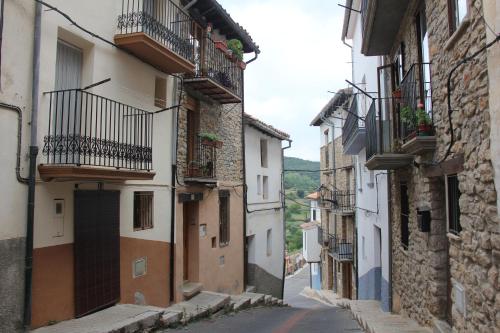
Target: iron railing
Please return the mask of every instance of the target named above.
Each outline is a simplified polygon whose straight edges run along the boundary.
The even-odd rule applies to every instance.
[[[188,164],[186,172],[186,178],[194,178],[215,179],[216,177],[217,148],[214,142],[208,142],[200,138],[199,137],[195,146],[194,144],[194,151],[192,154],[191,158],[188,159]]]
[[[359,128],[365,128],[360,125],[360,117],[365,115],[366,110],[363,111],[368,103],[372,101],[364,95],[362,94],[354,94],[352,102],[349,111],[342,129],[342,144],[346,145]]]
[[[332,192],[332,210],[338,212],[351,212],[355,210],[355,193],[348,190],[336,190]]]
[[[377,122],[376,107],[375,103],[372,103],[365,119],[366,133],[366,160],[368,161],[371,157],[377,153],[378,149],[378,140],[379,142],[378,133]]]
[[[195,50],[195,41],[193,37],[193,22],[192,18],[171,0],[122,0],[122,11],[118,18],[118,29],[120,34],[145,33],[158,42],[194,64]]]
[[[431,69],[429,63],[417,63],[412,65],[402,80],[400,86],[401,91],[400,110],[401,113],[404,107],[409,109],[410,113],[407,117],[403,119],[400,112],[399,122],[400,122],[400,135],[404,142],[416,136],[427,135],[431,135],[430,131],[433,127],[432,125],[433,121],[431,93]],[[418,125],[417,112],[419,103],[423,105],[422,111],[423,109],[431,120],[431,129],[423,131]]]
[[[340,239],[335,235],[329,235],[329,251],[332,256],[337,259],[341,261],[348,260],[353,260],[353,243],[344,239]]]
[[[149,112],[103,97],[77,89],[46,92],[49,96],[49,115],[48,132],[44,139],[43,153],[46,157],[46,164],[66,164],[110,167],[137,170],[152,170],[153,114]]]
[[[318,228],[318,243],[322,246],[323,246],[324,232],[322,227],[320,226],[316,227]]]
[[[243,93],[243,71],[238,64],[231,60],[229,58],[223,51],[216,47],[215,42],[208,36],[204,38],[202,45],[202,50],[197,51],[196,72],[193,78],[210,78],[239,97],[242,97]]]

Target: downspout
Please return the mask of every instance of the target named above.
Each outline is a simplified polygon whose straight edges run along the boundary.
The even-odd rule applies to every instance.
[[[182,90],[178,99],[175,104],[177,107],[173,113],[172,111],[172,152],[171,156],[172,160],[171,171],[171,208],[170,231],[170,258],[169,263],[170,271],[169,288],[170,296],[169,300],[171,304],[175,299],[175,231],[176,217],[175,213],[176,211],[175,207],[176,203],[175,199],[176,197],[176,186],[177,164],[177,148],[178,118],[178,114],[182,97]],[[179,79],[177,78],[174,85],[174,96],[178,90]]]
[[[20,171],[21,150],[22,140],[22,111],[20,107],[0,102],[0,107],[16,112],[18,116],[17,142],[16,157],[16,165],[15,170],[16,174],[16,178],[19,183],[25,184],[29,184],[29,179],[21,176]]]
[[[244,207],[243,214],[243,254],[243,285],[244,291],[246,291],[248,280],[248,247],[246,234],[247,232],[247,212],[248,208],[247,201],[247,191],[246,170],[245,133],[244,115],[245,111],[245,102],[244,71],[242,71],[242,97],[241,120],[241,126],[242,162],[244,190],[243,191],[243,203]]]
[[[256,60],[257,60],[259,52],[255,51],[254,53],[254,57],[248,61],[247,60],[246,65],[250,64],[251,63]]]
[[[291,148],[292,141],[288,139],[288,146],[282,147],[281,160],[281,193],[282,209],[283,231],[283,257],[282,284],[281,299],[285,298],[284,297],[285,278],[286,274],[286,216],[285,212],[286,210],[285,199],[284,176],[284,150]]]
[[[31,325],[32,287],[33,242],[34,224],[35,192],[36,167],[38,151],[37,140],[37,128],[39,97],[39,80],[40,58],[41,22],[42,6],[38,1],[35,5],[34,30],[33,68],[32,85],[32,106],[29,157],[29,175],[28,192],[27,215],[26,247],[25,260],[25,278],[24,311],[24,326],[27,331]]]
[[[389,295],[389,311],[392,312],[393,310],[393,291],[392,287],[393,281],[392,270],[393,272],[392,265],[392,252],[393,248],[392,229],[392,215],[390,210],[388,208],[388,236],[389,240],[388,261],[389,275],[388,279],[389,279],[388,283]],[[387,175],[387,183],[388,203],[390,206],[392,200],[391,191],[391,175],[389,172]]]

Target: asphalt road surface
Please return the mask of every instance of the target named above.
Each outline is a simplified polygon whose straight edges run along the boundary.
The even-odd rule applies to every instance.
[[[352,317],[350,311],[341,308],[328,306],[314,300],[301,296],[300,292],[309,284],[309,268],[305,267],[301,272],[286,280],[284,301],[291,307],[263,307],[246,310],[237,313],[200,321],[179,329],[166,331],[164,332],[203,333],[216,333],[220,332],[243,333],[317,333],[321,332],[336,333],[362,333],[363,331]]]

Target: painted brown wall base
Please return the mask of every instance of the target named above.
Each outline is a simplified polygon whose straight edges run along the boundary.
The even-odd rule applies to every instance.
[[[47,325],[51,321],[61,321],[74,318],[74,273],[73,244],[65,244],[61,245],[34,249],[33,256],[33,290],[32,313],[32,327],[34,328]]]
[[[121,237],[120,244],[120,263],[121,303],[130,304],[136,304],[135,293],[139,292],[145,297],[145,304],[154,306],[165,307],[169,305],[169,262],[170,246],[168,242],[153,241],[133,238]],[[133,276],[133,265],[134,261],[147,256],[147,270],[146,275],[135,278]]]

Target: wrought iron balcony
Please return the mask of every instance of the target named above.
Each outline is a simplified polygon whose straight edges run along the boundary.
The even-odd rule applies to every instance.
[[[198,138],[197,142],[188,153],[188,158],[185,176],[185,181],[209,183],[216,182],[216,177],[217,151],[218,147],[216,142],[211,142]]]
[[[336,260],[341,261],[353,261],[353,243],[344,239],[340,239],[335,235],[329,235],[329,252]]]
[[[351,155],[356,155],[364,148],[366,132],[364,125],[364,121],[362,121],[360,117],[364,116],[366,113],[367,106],[371,100],[362,94],[354,94],[346,120],[342,129],[342,141],[344,154]]]
[[[431,67],[429,63],[413,64],[404,77],[400,85],[401,97],[399,104],[399,118],[400,136],[403,142],[402,150],[409,153],[416,154],[423,153],[434,150],[436,141],[434,133],[431,92]]]
[[[410,164],[411,164],[414,158],[413,155],[396,152],[393,148],[393,139],[391,135],[390,121],[388,115],[381,112],[377,115],[377,108],[375,102],[373,102],[365,119],[366,133],[366,167],[370,170],[391,170],[401,168]],[[382,105],[390,102],[390,100],[385,100],[380,102]]]
[[[195,25],[189,14],[185,13],[180,7],[170,0],[122,0],[122,11],[118,18],[118,32],[115,36],[115,43],[156,67],[168,73],[194,73],[195,67],[195,41],[193,31]]]
[[[205,37],[202,41],[198,52],[196,64],[196,71],[194,75],[188,75],[184,81],[185,85],[217,101],[222,104],[241,103],[243,92],[243,69],[223,51],[217,47],[214,41],[209,37]]]
[[[46,180],[66,178],[105,179],[115,180],[138,179],[151,179],[155,176],[152,171],[153,114],[149,112],[97,95],[77,89],[47,92],[48,97],[48,132],[44,139],[43,153],[46,163],[39,166],[40,175]]]
[[[322,227],[320,226],[316,227],[318,228],[318,245],[319,243],[322,247],[324,244],[324,232]]]
[[[320,191],[321,195],[321,202],[323,203],[323,207],[330,209],[333,213],[341,215],[350,215],[354,214],[356,209],[355,192],[351,192],[350,190],[331,190],[325,186],[322,186]]]
[[[392,0],[362,0],[361,7],[362,29],[363,40],[362,43],[362,53],[367,56],[384,55],[388,54],[392,46],[409,3],[408,1]]]

